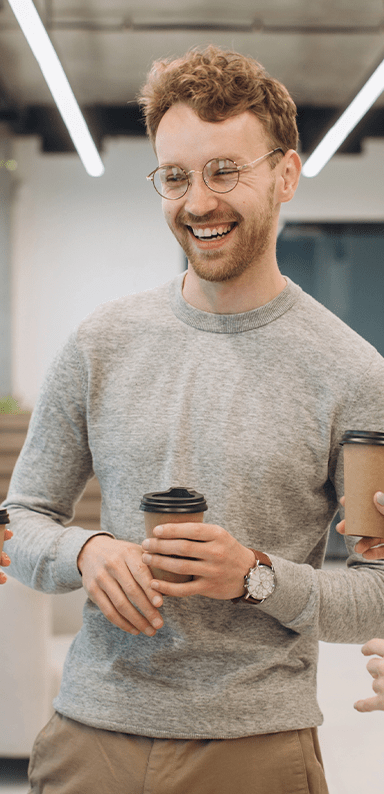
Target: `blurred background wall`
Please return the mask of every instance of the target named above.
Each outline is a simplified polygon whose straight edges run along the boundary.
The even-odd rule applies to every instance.
[[[76,154],[41,154],[36,138],[16,138],[12,152],[18,168],[13,172],[11,225],[12,361],[12,393],[24,408],[32,409],[48,363],[74,327],[99,304],[125,294],[149,289],[170,279],[181,270],[183,258],[179,248],[162,217],[161,200],[144,177],[157,165],[150,144],[142,137],[114,139],[106,143],[104,157],[106,171],[103,177],[95,179],[87,175]]]

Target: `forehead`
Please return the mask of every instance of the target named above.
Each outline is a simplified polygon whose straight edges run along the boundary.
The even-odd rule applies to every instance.
[[[172,106],[165,114],[161,120],[156,134],[155,145],[159,163],[163,164],[173,162],[184,167],[195,168],[202,168],[209,159],[219,156],[224,156],[239,162],[246,162],[255,158],[260,154],[264,153],[267,142],[266,134],[263,126],[257,117],[251,112],[247,111],[219,122],[208,122],[201,119],[189,106],[181,103]]]

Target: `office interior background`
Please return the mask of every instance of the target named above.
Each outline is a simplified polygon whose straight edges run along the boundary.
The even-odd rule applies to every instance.
[[[40,0],[35,2],[101,153],[106,172],[100,178],[89,177],[75,151],[38,66],[6,0],[0,4],[0,398],[12,394],[23,410],[32,410],[47,367],[74,327],[97,305],[125,294],[149,289],[175,277],[185,266],[184,255],[163,220],[160,198],[144,177],[158,164],[137,110],[136,94],[154,58],[182,55],[189,47],[212,43],[252,55],[288,87],[297,105],[302,160],[306,158],[384,56],[384,3],[380,0],[261,0],[193,2],[186,0],[140,0]],[[280,269],[372,343],[384,356],[384,99],[382,95],[316,178],[303,178],[293,202],[282,206],[278,250]],[[331,794],[356,794],[362,790],[381,791],[384,769],[384,714],[359,715],[351,708],[356,698],[370,695],[370,681],[357,646],[322,648],[319,687],[324,711],[323,750]],[[76,594],[49,599],[49,617],[57,637],[61,617],[66,637],[73,633],[80,618],[80,598]],[[2,755],[0,741],[0,790],[27,791],[21,771]],[[328,555],[328,565],[344,564],[344,543],[334,532]],[[68,621],[66,604],[77,610],[75,619]],[[24,750],[7,756],[26,758]]]

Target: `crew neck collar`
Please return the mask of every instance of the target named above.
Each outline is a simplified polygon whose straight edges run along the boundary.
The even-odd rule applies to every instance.
[[[179,320],[199,330],[217,333],[239,333],[252,330],[265,325],[277,319],[292,307],[299,297],[302,291],[300,287],[285,276],[287,283],[286,287],[273,300],[258,308],[243,313],[229,314],[217,314],[200,310],[187,303],[182,294],[182,290],[185,273],[182,273],[173,280],[170,285],[170,301],[172,310]]]

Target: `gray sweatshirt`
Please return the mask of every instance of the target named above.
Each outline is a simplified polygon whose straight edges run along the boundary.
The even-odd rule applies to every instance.
[[[345,570],[321,571],[329,526],[343,491],[341,436],[348,429],[384,430],[384,361],[376,350],[291,281],[276,298],[263,307],[242,314],[220,315],[199,311],[183,301],[181,276],[165,286],[101,305],[80,324],[51,366],[32,417],[27,439],[15,468],[5,506],[10,510],[14,537],[6,548],[13,560],[9,573],[35,589],[60,594],[83,586],[76,562],[82,545],[94,532],[68,525],[87,481],[96,474],[102,490],[101,530],[139,544],[144,538],[143,515],[139,510],[142,493],[181,485],[203,492],[209,505],[205,521],[223,526],[243,544],[269,553],[276,571],[276,590],[261,607],[197,597],[166,598],[162,611],[165,625],[153,638],[130,635],[112,625],[89,599],[84,608],[84,625],[73,642],[66,660],[61,690],[53,705],[59,712],[81,722],[101,728],[154,737],[197,738],[226,738],[304,728],[320,724],[323,719],[315,696],[318,641],[361,643],[373,636],[384,637],[384,562],[368,562],[352,552],[354,541],[347,540],[351,553]]]

